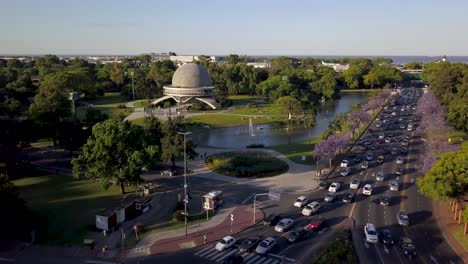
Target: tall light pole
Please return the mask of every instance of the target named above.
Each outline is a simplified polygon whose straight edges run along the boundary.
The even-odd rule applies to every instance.
[[[185,194],[184,205],[184,209],[185,229],[185,236],[187,236],[187,212],[188,198],[189,200],[187,189],[188,185],[187,184],[187,162],[186,143],[186,136],[191,134],[191,132],[189,131],[187,132],[176,132],[179,134],[184,136],[184,190]]]
[[[130,73],[132,80],[132,90],[133,100],[135,100],[135,96],[134,83],[134,71],[131,71]]]

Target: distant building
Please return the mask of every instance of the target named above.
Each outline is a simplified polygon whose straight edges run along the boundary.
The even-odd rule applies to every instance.
[[[175,65],[179,66],[183,65],[187,63],[191,63],[199,60],[199,56],[187,55],[176,55],[174,56],[170,56],[169,58]],[[215,56],[209,56],[211,62],[219,62],[220,60],[220,58]]]
[[[248,62],[247,65],[249,66],[253,66],[255,68],[270,68],[271,66],[271,64],[270,63],[265,61],[266,62]]]
[[[327,62],[322,61],[322,65],[325,66],[331,67],[337,72],[342,72],[348,69],[349,68],[349,64],[330,63],[325,63]]]

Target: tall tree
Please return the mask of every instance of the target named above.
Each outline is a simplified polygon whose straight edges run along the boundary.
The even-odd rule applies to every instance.
[[[83,154],[72,160],[74,176],[79,177],[84,176],[93,180],[100,182],[105,189],[109,188],[112,185],[119,185],[122,193],[124,195],[126,186],[134,186],[143,181],[140,176],[143,168],[149,166],[154,162],[158,152],[157,146],[150,145],[144,130],[138,126],[133,126],[128,122],[111,119],[95,125],[92,130],[92,135],[83,147]]]
[[[110,79],[114,82],[117,87],[120,87],[124,82],[124,69],[122,63],[120,63],[114,62],[113,64],[112,62],[112,67],[110,71]]]
[[[169,118],[162,126],[163,137],[161,140],[161,146],[162,151],[161,156],[162,160],[171,162],[173,167],[175,167],[176,158],[183,157],[184,153],[184,136],[178,133],[185,130],[183,123],[181,118],[177,118],[173,119]],[[194,145],[190,139],[186,138],[187,144],[187,149],[186,147],[187,154],[187,158],[191,159],[195,158],[197,154],[194,150]]]

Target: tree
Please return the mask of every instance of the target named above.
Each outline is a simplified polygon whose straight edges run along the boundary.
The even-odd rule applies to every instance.
[[[141,175],[143,168],[151,165],[155,160],[159,152],[157,146],[148,144],[148,138],[142,127],[132,125],[128,122],[110,119],[93,126],[92,135],[83,147],[83,154],[72,160],[73,170],[75,177],[80,177],[84,174],[85,177],[100,182],[105,190],[112,185],[119,185],[123,195],[125,192],[125,186],[130,185],[135,185],[142,182]]]
[[[291,96],[285,96],[278,98],[275,103],[276,106],[284,110],[282,111],[291,115],[296,114],[302,110],[301,103],[295,98]]]
[[[162,151],[161,156],[162,160],[171,162],[174,169],[175,163],[176,158],[184,156],[184,136],[178,133],[185,130],[181,118],[177,118],[173,119],[169,118],[162,126],[163,137],[161,140]],[[188,159],[192,159],[196,157],[197,153],[194,151],[195,145],[191,141],[191,140],[186,138],[187,144],[186,150]]]
[[[339,135],[341,136],[332,135],[326,139],[324,139],[317,143],[314,148],[314,154],[320,157],[323,157],[328,159],[329,161],[329,165],[331,168],[332,164],[332,159],[346,147],[350,142],[350,137],[346,134]]]
[[[350,126],[353,137],[354,137],[355,130],[359,128],[365,123],[371,120],[371,116],[367,111],[363,110],[357,110],[359,111],[354,111],[350,113],[348,118],[351,123]]]
[[[119,87],[124,83],[124,69],[122,64],[120,63],[114,62],[113,64],[112,62],[112,67],[110,71],[110,80],[115,83],[116,86]]]
[[[468,105],[466,102],[467,98],[463,99],[457,98],[451,101],[449,105],[448,110],[447,121],[456,128],[461,130],[468,131]]]
[[[316,117],[315,108],[312,112],[308,112],[304,114],[303,121],[304,128],[308,131],[308,136],[309,142],[310,144],[311,137],[310,128],[313,127],[316,122]]]
[[[153,79],[160,91],[162,90],[163,85],[170,84],[172,79],[172,77],[176,69],[176,68],[173,62],[169,60],[160,60],[162,61],[157,61],[152,64],[150,70],[148,74],[148,78]]]
[[[145,118],[144,121],[144,128],[147,134],[148,138],[150,144],[156,146],[161,147],[161,141],[163,137],[162,126],[162,124],[160,120],[152,115],[149,115],[151,116]]]

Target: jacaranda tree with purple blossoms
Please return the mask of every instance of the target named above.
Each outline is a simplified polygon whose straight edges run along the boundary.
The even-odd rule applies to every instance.
[[[351,140],[349,134],[344,134],[340,135],[332,135],[327,138],[322,140],[315,145],[314,151],[314,155],[326,158],[329,160],[329,164],[330,168],[332,165],[332,161],[334,157],[348,146]]]
[[[358,110],[358,111],[351,112],[348,117],[348,118],[350,122],[349,128],[350,128],[353,138],[356,131],[356,129],[358,129],[365,123],[371,120],[371,115],[366,111],[362,110]]]

